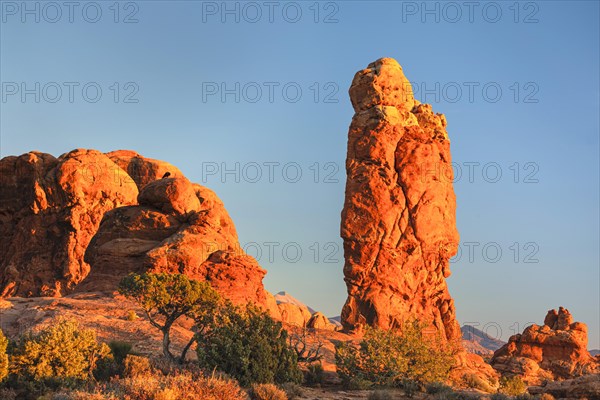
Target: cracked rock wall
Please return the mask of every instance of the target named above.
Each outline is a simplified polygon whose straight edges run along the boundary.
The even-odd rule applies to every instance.
[[[342,311],[342,322],[346,330],[355,330],[367,325],[388,329],[398,329],[405,320],[419,319],[427,322],[448,341],[460,339],[460,329],[455,317],[454,303],[448,291],[445,279],[450,275],[449,260],[457,251],[459,239],[455,221],[456,202],[452,184],[450,144],[446,129],[446,118],[441,114],[433,113],[430,105],[420,104],[413,96],[411,85],[404,75],[401,67],[394,59],[384,58],[375,62],[356,74],[349,91],[355,113],[349,130],[346,166],[347,180],[341,227],[345,256],[344,275],[349,295]]]

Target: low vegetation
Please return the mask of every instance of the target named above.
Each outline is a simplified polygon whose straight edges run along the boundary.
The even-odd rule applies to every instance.
[[[32,332],[26,334],[16,343],[10,358],[10,369],[12,374],[31,381],[43,381],[48,379],[71,380],[85,380],[93,377],[93,373],[99,361],[112,357],[109,346],[97,342],[95,330],[81,328],[75,320],[59,319],[36,333]]]
[[[170,332],[173,325],[179,318],[185,315],[194,318],[198,327],[202,331],[211,318],[217,313],[220,302],[220,295],[206,282],[201,282],[193,280],[182,274],[151,273],[131,274],[121,280],[119,287],[119,293],[136,301],[142,308],[150,323],[163,333],[163,353],[169,360],[176,360],[170,350]],[[187,352],[197,337],[196,334],[185,347],[179,357],[180,362],[184,362]]]
[[[301,382],[302,375],[297,362],[297,355],[289,346],[287,333],[282,327],[281,323],[273,320],[268,314],[254,306],[249,305],[242,309],[230,306],[223,311],[222,322],[213,325],[208,333],[197,338],[197,353],[200,366],[208,370],[216,369],[226,373],[237,379],[243,386],[248,386],[254,383],[272,383]]]
[[[157,358],[149,358],[134,352],[134,343],[112,341],[107,344],[98,342],[95,331],[80,326],[75,320],[59,318],[41,329],[26,333],[10,343],[0,330],[0,399],[89,400],[177,400],[181,399],[230,400],[294,400],[304,395],[299,383],[316,387],[323,383],[325,373],[321,363],[323,343],[317,338],[309,337],[306,330],[290,336],[281,323],[273,320],[265,311],[252,305],[239,307],[221,299],[208,283],[196,282],[182,275],[144,274],[127,276],[121,283],[119,291],[138,302],[151,324],[163,333],[163,355]],[[441,342],[423,335],[423,325],[415,321],[404,326],[401,333],[368,328],[360,343],[337,343],[335,357],[338,374],[347,389],[377,389],[367,395],[370,400],[392,399],[400,391],[407,397],[423,397],[426,391],[428,398],[443,400],[469,400],[480,396],[472,393],[455,391],[445,384],[454,361],[452,349],[442,346]],[[177,358],[170,351],[170,331],[174,323],[183,316],[193,319],[195,335]],[[525,393],[526,386],[519,377],[502,377],[499,392],[491,396],[492,400],[534,398]],[[467,387],[492,392],[490,384],[475,375],[466,375],[462,378]],[[195,342],[197,361],[185,361],[185,354]]]
[[[1,329],[0,332],[0,382],[4,380],[4,379],[8,374],[8,358],[7,351],[8,341]]]
[[[428,339],[423,337],[423,326],[417,322],[406,324],[401,335],[394,332],[368,328],[364,337],[358,346],[347,343],[340,343],[336,348],[336,363],[338,374],[346,387],[352,388],[377,387],[401,387],[406,386],[408,382],[415,382],[421,385],[432,382],[443,382],[447,379],[454,360],[452,352],[439,345],[437,341]]]
[[[526,386],[521,377],[517,376],[513,376],[509,377],[505,376],[500,379],[500,387],[499,392],[506,395],[515,396],[522,394],[526,391]]]

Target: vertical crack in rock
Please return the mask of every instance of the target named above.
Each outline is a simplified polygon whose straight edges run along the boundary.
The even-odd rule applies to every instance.
[[[398,63],[388,57],[375,62],[356,74],[349,91],[355,113],[348,133],[347,178],[344,208],[342,212],[341,235],[344,241],[345,262],[344,273],[348,291],[348,298],[342,311],[342,322],[346,330],[356,330],[366,324],[385,329],[398,328],[405,320],[418,319],[428,323],[448,341],[458,340],[461,334],[455,315],[454,304],[444,279],[449,276],[449,259],[456,253],[459,239],[455,221],[456,202],[452,184],[453,177],[451,164],[450,143],[445,129],[446,121],[444,115],[433,113],[430,105],[421,104],[414,98],[411,86]]]

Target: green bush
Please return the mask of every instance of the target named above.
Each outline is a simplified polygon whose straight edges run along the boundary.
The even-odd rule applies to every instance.
[[[451,349],[444,349],[439,342],[424,338],[422,334],[423,326],[417,322],[405,324],[402,335],[389,331],[385,331],[373,328],[368,328],[363,339],[358,347],[348,343],[342,342],[336,346],[336,367],[343,384],[350,387],[353,381],[367,381],[373,386],[391,387],[401,386],[403,380],[415,381],[421,384],[438,381],[445,381],[454,362],[454,358]]]
[[[526,386],[520,376],[515,375],[511,377],[503,376],[500,380],[500,386],[499,393],[506,394],[512,396],[516,396],[521,394],[525,392]]]
[[[124,376],[131,377],[135,377],[148,374],[150,373],[152,369],[150,361],[147,357],[144,357],[130,354],[125,357],[123,362],[124,372],[123,371]]]
[[[308,365],[306,374],[305,375],[305,381],[307,385],[321,385],[324,380],[324,370],[322,365],[319,361],[319,363],[313,363]]]
[[[140,318],[139,317],[135,311],[133,310],[129,310],[126,319],[131,322],[135,321]]]
[[[420,391],[421,391],[421,386],[418,382],[411,380],[406,379],[402,381],[400,386],[402,387],[406,396],[410,398],[414,397],[414,395]]]
[[[463,375],[462,379],[464,383],[467,387],[476,389],[481,390],[485,392],[490,393],[494,392],[495,390],[491,384],[482,378],[472,373]]]
[[[250,396],[252,400],[288,400],[286,393],[272,384],[254,384],[251,389]]]
[[[439,394],[437,393],[446,394],[452,392],[452,388],[449,386],[443,383],[439,382],[434,382],[427,384],[425,387],[427,393],[430,394]]]
[[[287,333],[282,327],[281,323],[273,320],[268,314],[254,306],[249,305],[244,309],[239,309],[230,305],[224,309],[220,321],[214,323],[210,330],[204,335],[198,335],[197,342],[197,348],[198,360],[201,367],[210,370],[216,369],[226,373],[237,379],[244,387],[254,383],[271,383],[300,382],[302,378],[302,374],[298,366],[296,353],[289,347]]]
[[[110,349],[114,359],[117,364],[123,364],[123,362],[128,355],[131,354],[132,344],[127,342],[113,340],[108,343]]]
[[[220,296],[208,283],[189,279],[186,275],[180,274],[152,273],[143,274],[131,274],[121,280],[118,289],[119,293],[136,301],[142,308],[151,324],[163,333],[163,353],[170,360],[174,361],[175,359],[170,350],[170,331],[173,324],[183,315],[196,319],[198,326],[208,322],[216,312],[220,303]],[[186,353],[196,339],[196,334],[184,348],[179,358],[180,363],[185,361]]]
[[[279,385],[284,392],[285,392],[288,398],[288,400],[294,400],[304,395],[304,391],[303,391],[301,386],[296,383],[290,382]]]
[[[0,383],[8,374],[8,357],[7,352],[8,341],[1,329],[0,332]]]
[[[110,358],[110,348],[105,344],[99,344],[96,339],[96,334],[93,330],[80,328],[78,323],[74,320],[59,318],[52,324],[36,333],[25,334],[18,342],[10,358],[11,368],[11,373],[29,380],[37,381],[47,379],[69,379],[84,380],[91,378],[99,360]]]

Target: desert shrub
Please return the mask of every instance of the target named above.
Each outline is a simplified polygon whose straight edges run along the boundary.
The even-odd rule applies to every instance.
[[[0,388],[0,399],[7,400],[15,400],[17,397],[17,393],[15,390],[8,388]]]
[[[389,390],[376,390],[368,394],[367,400],[391,400],[393,399],[392,394]]]
[[[399,386],[404,390],[404,394],[408,397],[412,398],[416,394],[421,391],[421,384],[418,382],[408,379],[403,379]]]
[[[452,388],[449,386],[443,383],[439,382],[431,382],[425,386],[426,392],[429,394],[439,394],[437,393],[446,394],[452,392]]]
[[[0,383],[8,374],[8,357],[7,352],[8,340],[5,336],[1,329],[0,331]]]
[[[505,376],[500,379],[500,386],[499,393],[506,394],[512,396],[516,396],[525,392],[526,386],[520,376],[514,375],[516,376],[509,377]]]
[[[303,391],[301,386],[296,383],[290,382],[286,382],[288,383],[281,384],[280,386],[282,390],[286,393],[288,400],[294,400],[304,395],[304,391]]]
[[[46,379],[85,380],[90,378],[99,360],[111,357],[109,347],[105,344],[99,344],[96,339],[96,334],[94,330],[81,328],[75,320],[60,318],[50,325],[35,333],[31,332],[21,337],[16,346],[10,358],[11,366],[11,373],[32,381],[42,381]]]
[[[352,380],[362,380],[370,382],[374,386],[382,386],[387,387],[400,386],[403,380],[415,381],[421,384],[437,381],[445,381],[454,362],[451,349],[444,349],[439,342],[422,337],[423,326],[417,322],[406,324],[401,335],[391,331],[385,331],[373,328],[368,328],[363,339],[358,347],[351,344],[342,342],[336,346],[336,367],[343,384],[347,387]]]
[[[129,343],[121,341],[112,341],[108,343],[112,356],[113,357],[104,359],[99,361],[95,372],[94,373],[94,377],[99,380],[107,380],[114,376],[123,374],[124,368],[124,359],[130,354],[133,346]]]
[[[123,372],[124,376],[130,377],[134,377],[148,374],[152,371],[150,360],[146,357],[128,354],[123,361],[123,365],[124,369]]]
[[[216,313],[220,303],[220,295],[206,282],[201,282],[189,279],[186,275],[180,274],[153,273],[131,274],[121,280],[118,290],[120,294],[135,300],[142,308],[151,324],[163,333],[163,353],[169,360],[176,360],[170,351],[170,331],[173,325],[181,316],[186,315],[198,320],[196,325],[201,325],[210,321],[211,316]],[[188,350],[196,339],[196,334],[184,348],[179,358],[180,363],[184,361]]]
[[[166,375],[155,373],[140,375],[118,379],[114,379],[102,386],[100,393],[107,399],[113,400],[117,399],[130,400],[195,400],[199,399],[206,400],[247,400],[247,396],[236,381],[229,379],[224,379],[215,375],[207,377],[202,375],[183,372]]]
[[[464,374],[462,378],[464,383],[467,387],[476,389],[484,391],[488,393],[494,392],[496,390],[487,381],[473,373],[468,374]]]
[[[131,322],[135,321],[140,318],[134,310],[129,310],[131,311],[128,311],[126,319]]]
[[[289,347],[287,333],[282,327],[281,323],[275,321],[266,313],[257,307],[249,305],[243,310],[230,305],[223,311],[222,320],[214,323],[208,334],[198,335],[197,344],[197,350],[199,365],[208,370],[217,369],[230,375],[236,379],[244,386],[248,386],[253,383],[272,383],[301,382],[302,374],[298,366],[295,352]]]
[[[321,385],[324,380],[324,371],[323,367],[321,363],[312,363],[307,366],[307,370],[305,374],[305,381],[307,385]]]
[[[555,400],[554,396],[548,393],[544,393],[536,397],[536,400]]]
[[[252,400],[288,400],[286,393],[272,384],[253,384],[250,391],[250,396]]]

